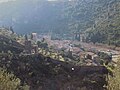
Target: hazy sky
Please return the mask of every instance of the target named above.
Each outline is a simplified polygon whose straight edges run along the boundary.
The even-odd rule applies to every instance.
[[[15,0],[0,0],[0,3],[4,2],[13,1],[17,1]]]
[[[0,0],[0,3],[4,2],[13,1],[17,1],[15,0]],[[57,1],[55,0],[47,0],[50,1]]]
[[[50,1],[57,1],[55,0],[47,0]]]

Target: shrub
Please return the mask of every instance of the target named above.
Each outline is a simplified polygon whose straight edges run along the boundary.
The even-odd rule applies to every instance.
[[[29,87],[27,85],[23,86],[21,86],[21,82],[19,78],[15,77],[14,74],[10,73],[9,73],[4,69],[0,68],[0,90],[20,90],[18,89],[23,90],[29,90]]]
[[[113,69],[114,77],[110,77],[109,75],[108,86],[108,90],[120,90],[120,60],[119,62],[120,59],[119,59],[117,64],[117,68],[116,66],[114,70]]]

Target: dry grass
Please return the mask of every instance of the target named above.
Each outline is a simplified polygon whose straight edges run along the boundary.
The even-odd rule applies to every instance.
[[[20,90],[18,89],[25,90],[29,90],[29,87],[27,86],[20,86],[20,82],[21,83],[19,78],[17,78],[13,75],[15,74],[9,73],[5,70],[1,68],[0,69],[0,90]]]
[[[116,66],[113,72],[114,73],[114,77],[111,77],[109,76],[108,86],[108,90],[120,90],[120,59],[119,57],[117,68]]]

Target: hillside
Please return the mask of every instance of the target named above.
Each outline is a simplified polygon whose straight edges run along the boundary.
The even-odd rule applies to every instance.
[[[0,53],[6,53],[10,52],[11,53],[18,54],[24,50],[24,46],[19,43],[15,40],[17,38],[17,34],[14,33],[7,28],[0,28]]]
[[[36,1],[30,0],[17,0],[13,2],[3,3],[0,4],[0,25],[7,26],[13,26],[14,30],[18,33],[22,33],[23,34],[32,32],[45,33],[52,32],[50,31],[61,33],[61,29],[62,30],[66,28],[67,28],[66,25],[65,21],[61,16],[64,5],[64,3],[62,2],[51,2],[39,0],[34,0]]]
[[[100,43],[104,43],[106,44],[119,46],[120,44],[120,29],[119,25],[120,21],[120,1],[118,0],[89,0],[91,1],[86,0],[78,1],[80,0],[77,0],[70,2],[67,7],[69,7],[66,9],[67,13],[66,18],[68,18],[71,32],[84,33],[86,43],[87,42],[91,42],[96,43],[96,42]]]
[[[80,89],[89,90],[91,87],[91,89],[103,90],[105,89],[104,85],[107,86],[106,76],[109,72],[107,68],[104,66],[87,66],[85,65],[81,66],[72,62],[63,60],[58,60],[61,58],[52,58],[52,53],[48,54],[50,55],[44,55],[48,53],[49,53],[49,49],[47,52],[43,50],[41,51],[44,53],[27,54],[28,53],[22,54],[19,53],[26,49],[24,49],[24,46],[17,42],[16,39],[18,35],[12,32],[11,29],[3,28],[1,28],[0,31],[0,76],[3,78],[1,79],[0,80],[1,81],[0,90],[7,88],[5,89],[9,89],[8,88],[15,90],[17,89],[20,90],[65,90],[70,90],[68,89],[75,90],[82,90]],[[16,35],[16,37],[12,37],[15,35]],[[5,81],[6,83],[3,82]],[[15,83],[16,81],[16,85]]]
[[[25,82],[30,88],[30,90],[70,90],[68,89],[75,90],[82,90],[80,89],[88,90],[92,89],[90,90],[103,90],[106,88],[102,87],[107,84],[106,78],[106,74],[108,74],[108,70],[104,67],[100,66],[99,67],[85,66],[75,66],[69,63],[67,63],[52,59],[48,57],[44,57],[44,56],[40,54],[38,55],[32,55],[28,56],[22,55],[24,56],[15,55],[11,56],[11,60],[6,54],[5,56],[3,53],[2,58],[0,54],[0,67],[6,67],[8,71],[8,72],[12,72],[15,76],[21,80],[21,82],[22,86]],[[76,70],[72,70],[73,67]],[[4,60],[2,59],[3,57],[4,59]]]
[[[120,58],[118,58],[117,67],[115,67],[113,73],[114,73],[114,77],[109,77],[108,86],[108,90],[119,90],[120,88],[120,71],[119,73],[120,67]]]
[[[119,67],[120,62],[118,58],[119,57],[120,37],[120,0],[67,0],[50,1],[44,0],[17,0],[9,2],[0,3],[0,90],[62,90],[120,90],[120,78],[119,73],[120,65]]]

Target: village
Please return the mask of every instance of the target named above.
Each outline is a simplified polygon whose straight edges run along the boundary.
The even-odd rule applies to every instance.
[[[96,44],[83,42],[82,38],[80,41],[76,40],[52,40],[51,36],[48,34],[44,34],[32,33],[21,36],[17,36],[17,34],[13,32],[11,27],[7,28],[1,28],[1,38],[7,35],[6,39],[12,36],[14,39],[15,37],[17,42],[8,40],[7,41],[11,42],[18,46],[20,49],[20,47],[23,48],[23,52],[21,52],[21,55],[28,55],[35,54],[39,54],[39,53],[57,60],[68,62],[71,62],[75,64],[76,65],[93,66],[98,66],[103,65],[103,61],[105,63],[111,62],[115,64],[113,65],[116,65],[118,57],[120,56],[120,52],[119,50],[115,50],[111,48],[107,47],[105,47],[102,45],[98,45]],[[19,43],[20,45],[16,44]],[[3,34],[4,36],[2,36]]]
[[[29,35],[25,35],[25,40],[26,41],[22,40],[17,41],[21,43],[21,42],[25,45],[25,49],[22,53],[25,55],[34,54],[42,53],[44,55],[48,57],[50,57],[57,60],[71,62],[75,64],[76,65],[93,66],[100,66],[104,64],[102,63],[106,63],[106,64],[110,62],[114,63],[115,66],[118,58],[120,54],[120,51],[114,50],[110,48],[106,48],[102,46],[93,44],[94,43],[86,43],[81,41],[73,40],[52,40],[50,35],[46,34],[40,35],[36,33],[32,33]]]

